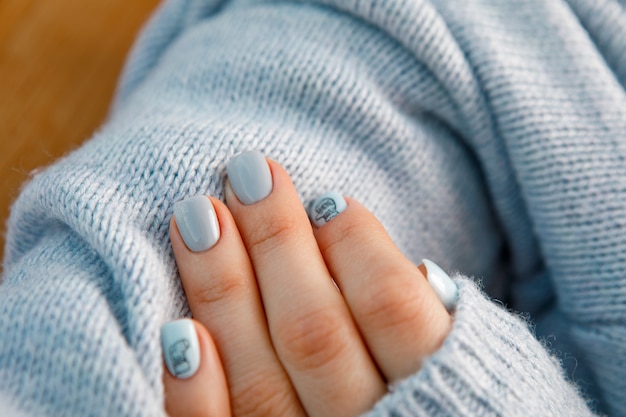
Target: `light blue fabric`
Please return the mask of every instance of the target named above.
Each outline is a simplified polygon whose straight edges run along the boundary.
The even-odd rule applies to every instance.
[[[163,5],[141,36],[129,60],[110,119],[86,145],[32,178],[11,210],[0,299],[0,408],[29,414],[146,416],[163,415],[159,325],[188,313],[168,241],[168,224],[175,201],[201,193],[221,196],[225,163],[240,150],[256,149],[286,166],[305,202],[332,188],[361,201],[378,216],[403,252],[416,262],[427,256],[445,268],[481,278],[485,289],[509,308],[526,313],[533,320],[539,343],[522,321],[482,297],[468,280],[459,277],[461,296],[453,330],[441,349],[418,372],[377,405],[374,415],[589,415],[584,398],[600,412],[626,416],[626,94],[626,12],[623,0],[540,0],[230,1],[170,0]]]

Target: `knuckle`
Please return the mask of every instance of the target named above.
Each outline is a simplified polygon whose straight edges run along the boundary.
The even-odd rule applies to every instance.
[[[358,310],[363,322],[377,329],[386,329],[402,327],[414,328],[420,320],[422,305],[422,295],[418,292],[418,287],[408,280],[405,272],[396,271],[386,274],[386,279],[378,281],[379,285],[372,285],[362,292],[356,303]]]
[[[276,381],[276,375],[268,375],[264,372],[257,373],[253,376],[248,378],[242,379],[238,385],[234,385],[231,389],[231,397],[233,404],[233,415],[240,417],[283,416],[293,415],[293,409],[298,406],[297,401],[292,394],[291,389],[286,389],[285,384],[280,381]]]
[[[291,214],[283,214],[275,216],[270,216],[262,220],[258,226],[248,234],[247,244],[248,250],[250,254],[259,255],[270,252],[288,242],[292,235],[297,223],[295,216]]]
[[[220,274],[218,278],[204,280],[201,285],[191,291],[186,291],[187,298],[192,306],[207,306],[217,304],[224,302],[233,302],[242,299],[248,291],[248,280],[246,278],[246,272],[234,270]]]
[[[279,348],[279,352],[284,359],[303,371],[308,371],[325,367],[333,362],[341,356],[346,346],[346,329],[337,315],[332,314],[328,311],[305,314],[295,315],[284,317],[282,323],[277,324],[276,330],[277,344]]]

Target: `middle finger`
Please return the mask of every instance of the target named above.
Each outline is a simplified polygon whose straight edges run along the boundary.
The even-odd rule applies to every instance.
[[[267,160],[257,152],[247,152],[233,159],[228,166],[228,182],[226,186],[226,201],[240,231],[254,268],[262,298],[273,344],[309,416],[356,415],[368,410],[385,392],[385,385],[359,334],[346,305],[330,276],[312,233],[311,225],[288,174],[277,163]]]

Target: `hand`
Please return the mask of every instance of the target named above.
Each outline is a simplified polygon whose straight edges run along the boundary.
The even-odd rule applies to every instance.
[[[175,378],[166,372],[166,408],[171,416],[275,416],[356,416],[370,409],[387,391],[387,386],[419,370],[423,360],[437,349],[450,330],[451,318],[440,298],[452,306],[457,289],[446,274],[436,273],[439,295],[424,277],[438,268],[432,263],[417,267],[400,253],[376,218],[356,201],[331,193],[315,201],[310,210],[313,228],[288,175],[280,165],[252,151],[234,157],[228,166],[228,179],[225,187],[226,205],[216,199],[203,196],[194,197],[177,204],[171,224],[171,241],[182,281],[193,316],[199,322],[193,326],[200,340],[200,369],[188,379]],[[196,411],[196,404],[212,404],[210,408]],[[164,343],[164,355],[170,347],[171,340]]]

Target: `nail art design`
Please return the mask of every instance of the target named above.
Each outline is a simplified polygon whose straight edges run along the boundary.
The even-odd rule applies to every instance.
[[[181,379],[188,378],[194,375],[199,367],[200,361],[200,350],[196,331],[192,321],[187,319],[183,319],[168,323],[162,326],[161,331],[161,336],[162,348],[166,364],[171,374]]]
[[[447,310],[450,311],[454,309],[459,298],[458,288],[456,284],[445,271],[432,261],[428,259],[423,259],[422,262],[427,271],[427,280]]]
[[[329,222],[346,209],[347,204],[344,198],[337,192],[332,191],[324,194],[319,197],[310,204],[308,211],[309,216],[312,222],[318,227],[320,227]]]
[[[238,155],[231,159],[227,165],[227,175],[233,190],[239,200],[244,204],[249,205],[260,201],[267,197],[271,192],[273,187],[271,172],[264,156],[259,151],[248,151]]]
[[[215,245],[220,237],[220,228],[214,208],[209,198],[203,195],[199,195],[179,202],[174,205],[174,215],[178,228],[183,239],[188,248],[194,252],[200,252],[208,249]]]
[[[181,375],[187,372],[192,368],[186,356],[186,352],[189,348],[189,342],[185,339],[181,339],[176,342],[170,346],[169,351],[169,356],[172,362],[172,367],[174,370],[175,375]]]

